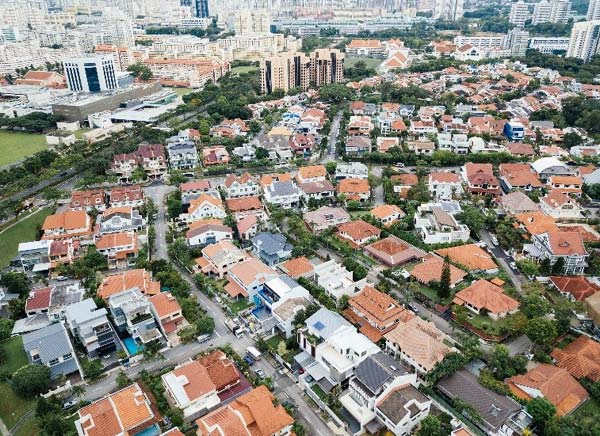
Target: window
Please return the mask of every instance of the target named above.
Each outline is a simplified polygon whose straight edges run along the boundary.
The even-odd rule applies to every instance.
[[[68,360],[72,358],[72,354],[70,353],[66,353],[68,354],[63,355],[63,360]]]
[[[56,358],[51,360],[47,363],[51,366],[53,366],[59,363],[59,362],[58,358]]]

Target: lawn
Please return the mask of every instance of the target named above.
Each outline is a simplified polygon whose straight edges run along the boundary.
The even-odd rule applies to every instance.
[[[600,415],[600,404],[596,401],[590,398],[587,402],[576,411],[573,416],[577,421],[581,423],[584,428],[588,427],[590,428],[597,423],[597,420]]]
[[[235,315],[244,310],[252,306],[254,304],[251,302],[247,300],[249,299],[243,298],[239,300],[228,300],[226,304],[230,309],[234,315]]]
[[[519,312],[519,313],[495,320],[485,315],[476,315],[469,311],[468,313],[467,322],[476,328],[486,333],[494,335],[502,335],[511,331],[513,326],[522,324],[524,321],[525,315]]]
[[[15,336],[0,343],[0,347],[6,351],[7,360],[4,364],[0,365],[0,369],[13,373],[20,368],[28,363],[27,357],[23,348],[22,336]]]
[[[6,267],[17,254],[17,250],[19,242],[33,241],[36,236],[36,227],[42,224],[47,216],[53,214],[53,208],[49,207],[41,210],[4,231],[0,235],[0,247],[2,247],[0,254],[0,268]]]
[[[192,92],[194,92],[194,89],[188,88],[184,88],[178,87],[176,88],[169,88],[169,90],[173,91],[179,96],[183,96]]]
[[[39,434],[40,430],[34,418],[31,418],[24,421],[14,434],[14,436],[30,436]]]
[[[326,402],[327,398],[327,393],[324,392],[322,388],[319,385],[315,384],[314,384],[309,387],[317,394],[317,396],[324,402]]]
[[[5,130],[0,130],[0,168],[6,165],[12,164],[21,160],[26,157],[34,154],[35,153],[48,148],[45,138],[45,135],[4,131]]]
[[[238,66],[231,69],[231,73],[237,75],[256,71],[259,68],[256,66]]]
[[[344,67],[348,68],[349,67],[353,67],[357,62],[361,61],[365,63],[367,68],[371,68],[376,69],[381,63],[383,59],[379,59],[364,57],[346,57],[344,61]]]
[[[30,410],[32,410],[35,406],[35,401],[33,400],[20,398],[14,394],[9,384],[4,382],[0,383],[0,397],[2,400],[0,403],[0,416],[5,424],[9,429],[13,427],[18,420]]]

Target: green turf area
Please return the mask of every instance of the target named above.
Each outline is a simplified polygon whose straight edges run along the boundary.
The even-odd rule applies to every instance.
[[[93,129],[87,128],[82,128],[73,132],[76,138],[78,139],[82,139],[84,133],[86,133],[92,130]]]
[[[0,235],[0,246],[2,249],[0,252],[0,268],[7,266],[12,259],[16,256],[18,245],[21,242],[33,241],[36,236],[36,227],[42,224],[47,216],[53,213],[53,208],[49,207],[35,213],[4,231]]]
[[[232,312],[233,314],[237,314],[242,311],[245,310],[250,307],[253,306],[253,303],[249,301],[245,298],[243,298],[239,300],[235,300],[227,301],[227,303],[226,303]]]
[[[4,349],[6,353],[6,362],[0,365],[0,369],[12,373],[28,363],[27,357],[23,348],[22,336],[16,336],[0,342],[0,348]]]
[[[11,132],[0,130],[0,167],[14,163],[22,159],[35,153],[48,148],[45,138],[46,135],[25,133]]]
[[[3,398],[0,402],[0,416],[5,424],[9,429],[13,427],[18,420],[30,410],[32,410],[35,406],[35,401],[30,399],[24,399],[15,395],[8,383],[2,382],[0,385],[0,398]]]
[[[367,68],[376,69],[381,63],[383,59],[379,59],[364,57],[346,57],[344,61],[344,67],[348,68],[349,67],[353,67],[357,62],[361,61],[365,63]]]
[[[259,67],[253,66],[239,66],[231,69],[231,73],[234,74],[238,74],[236,75],[257,71]]]
[[[22,423],[14,434],[14,436],[30,436],[39,434],[40,430],[34,418],[30,418],[23,421]]]
[[[176,88],[169,88],[169,90],[174,92],[179,96],[183,96],[192,92],[194,92],[194,89],[188,88],[184,88],[178,87]]]

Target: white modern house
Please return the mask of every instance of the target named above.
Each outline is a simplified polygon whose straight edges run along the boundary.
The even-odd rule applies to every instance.
[[[453,214],[460,212],[460,208],[456,209],[447,207],[451,204],[453,205],[457,203],[427,203],[419,206],[415,215],[415,228],[419,233],[421,237],[426,244],[439,244],[459,242],[468,242],[470,235],[470,230],[466,225],[458,223]]]
[[[324,288],[333,299],[337,301],[344,295],[351,297],[362,290],[367,284],[366,277],[358,281],[353,281],[353,273],[349,271],[341,264],[332,259],[314,267],[315,280],[320,287]]]

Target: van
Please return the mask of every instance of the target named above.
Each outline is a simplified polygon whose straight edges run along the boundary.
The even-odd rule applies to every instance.
[[[197,339],[198,342],[201,343],[207,342],[211,338],[212,334],[208,333],[210,334],[206,334],[198,336]]]

